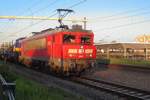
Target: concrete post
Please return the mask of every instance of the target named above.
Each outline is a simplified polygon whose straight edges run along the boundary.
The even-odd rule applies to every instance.
[[[124,48],[124,58],[127,58],[127,48]]]
[[[107,59],[109,59],[109,48],[107,48]]]
[[[148,52],[147,48],[144,49],[145,55],[145,60],[148,60],[148,54],[147,50]]]

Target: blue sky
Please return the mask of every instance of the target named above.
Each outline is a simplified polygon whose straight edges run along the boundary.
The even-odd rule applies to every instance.
[[[68,17],[72,18],[72,17],[77,19],[85,17],[89,20],[87,24],[87,28],[93,30],[93,31],[95,35],[95,41],[98,42],[101,40],[106,41],[111,41],[116,40],[120,42],[134,42],[136,37],[137,36],[143,34],[150,34],[150,21],[146,21],[150,19],[150,0],[2,0],[0,4],[0,16],[6,16],[4,15],[15,16],[49,16],[53,14],[55,9],[62,8],[67,8],[81,1],[85,1],[85,2],[77,6],[72,8],[75,12],[75,13]],[[0,19],[0,32],[1,36],[0,37],[1,41],[14,39],[18,37],[25,36],[29,33],[33,31],[39,31],[45,28],[54,27],[57,25],[57,22],[51,21],[45,21],[28,29],[24,30],[21,30],[25,27],[32,25],[32,23],[36,23],[36,21],[30,20],[5,20]],[[13,36],[9,36],[15,33],[17,33],[17,34]],[[138,24],[133,24],[133,23],[137,23]],[[70,26],[70,23],[66,23],[69,24]],[[58,16],[53,16],[56,17]],[[142,22],[144,23],[139,23]]]
[[[80,12],[88,13],[87,12],[92,14],[93,13],[98,13],[97,11],[101,11],[99,13],[102,12],[107,13],[120,11],[124,11],[133,9],[138,8],[143,8],[149,6],[150,6],[150,1],[148,0],[115,0],[85,0],[86,2],[74,8],[75,9]],[[39,9],[40,8],[44,7],[49,4],[50,4],[56,0],[2,0],[0,4],[0,11],[2,15],[20,15],[25,12],[27,13],[25,14],[29,13],[28,11],[28,7],[29,8],[34,11]],[[55,9],[63,7],[65,8],[81,0],[58,0],[57,1],[54,5],[56,6],[52,6],[52,5],[47,8],[51,9]],[[47,9],[46,11],[48,11]]]

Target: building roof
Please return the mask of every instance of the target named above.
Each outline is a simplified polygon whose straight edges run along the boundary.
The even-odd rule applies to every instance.
[[[138,43],[111,43],[109,44],[94,44],[98,47],[107,48],[133,48],[137,49],[150,48],[150,44]]]

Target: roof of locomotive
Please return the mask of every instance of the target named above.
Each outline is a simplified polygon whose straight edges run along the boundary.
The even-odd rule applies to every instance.
[[[61,32],[81,32],[89,34],[94,33],[90,30],[76,29],[66,29],[58,28],[54,29],[51,28],[44,30],[40,32],[38,33],[40,34],[36,34],[27,38],[23,39],[23,41],[32,39],[41,37],[51,34],[59,34]]]
[[[17,39],[15,40],[18,41],[25,39],[25,37],[22,37]]]
[[[48,32],[48,34],[55,34],[59,32],[79,32],[92,33],[92,31],[90,30],[76,29],[68,29],[58,28],[54,29],[50,28],[49,29],[43,30],[42,29],[41,34]]]

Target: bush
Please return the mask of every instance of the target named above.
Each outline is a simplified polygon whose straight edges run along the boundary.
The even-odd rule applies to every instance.
[[[0,67],[0,74],[4,77],[7,82],[11,82],[15,81],[17,77],[15,76],[17,75],[13,74],[8,66],[4,64],[1,64]]]
[[[100,59],[96,59],[97,63],[100,64],[110,64],[110,59],[102,59],[98,58]]]
[[[110,64],[116,64],[129,65],[142,66],[149,67],[150,65],[150,61],[140,60],[124,59],[123,58],[121,59],[110,59]]]

